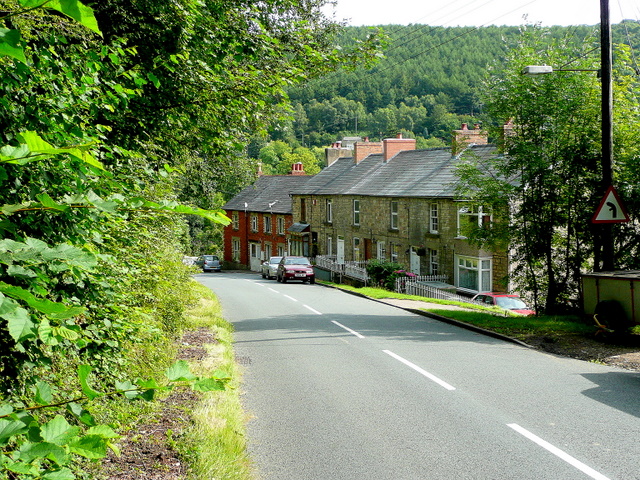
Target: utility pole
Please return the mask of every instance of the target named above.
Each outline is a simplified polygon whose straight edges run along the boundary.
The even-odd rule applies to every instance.
[[[603,196],[613,183],[612,158],[613,154],[612,116],[613,108],[612,79],[612,61],[611,28],[609,10],[609,0],[600,0],[601,18],[600,34],[601,52],[601,87],[602,91],[601,100],[602,134],[602,155],[601,166],[602,170],[601,193]],[[600,225],[600,232],[602,252],[602,271],[608,271],[614,270],[614,245],[612,224],[605,223]]]

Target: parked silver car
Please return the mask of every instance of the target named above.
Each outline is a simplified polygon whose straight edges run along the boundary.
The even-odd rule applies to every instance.
[[[271,278],[276,278],[278,265],[282,257],[278,256],[272,256],[267,260],[262,263],[261,268],[261,272],[262,278],[273,279]]]
[[[221,263],[218,256],[214,255],[202,255],[196,260],[195,265],[199,266],[204,272],[210,271],[214,271],[221,272]]]

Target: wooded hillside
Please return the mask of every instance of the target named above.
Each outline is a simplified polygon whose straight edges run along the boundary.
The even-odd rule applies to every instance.
[[[448,143],[451,130],[459,127],[462,122],[488,124],[499,120],[488,117],[483,108],[481,95],[485,78],[497,66],[504,65],[507,52],[517,46],[524,31],[534,27],[432,27],[427,25],[393,26],[382,27],[388,36],[388,45],[380,62],[372,68],[366,70],[334,72],[303,85],[289,89],[294,111],[292,123],[273,129],[272,139],[284,140],[291,144],[299,143],[307,147],[328,145],[344,136],[358,135],[378,139],[402,131],[417,138],[419,147],[423,138],[435,146],[440,141]],[[585,43],[594,45],[590,54],[597,58],[599,54],[599,25],[590,26],[550,27],[539,50],[551,48],[570,48]],[[640,46],[640,25],[635,21],[627,21],[613,26],[613,42]],[[343,46],[353,46],[353,38],[363,38],[372,31],[371,27],[347,27],[342,38]]]

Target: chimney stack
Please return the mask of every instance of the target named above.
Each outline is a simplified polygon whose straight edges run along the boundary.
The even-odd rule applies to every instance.
[[[303,163],[299,162],[297,163],[292,164],[292,171],[291,169],[290,175],[301,176],[301,175],[305,175]]]
[[[366,136],[364,141],[360,141],[355,143],[353,153],[354,164],[358,164],[367,157],[372,154],[378,154],[383,153],[383,146],[382,142],[370,142]]]
[[[467,145],[471,144],[480,145],[484,145],[488,144],[488,134],[480,128],[480,124],[474,124],[474,129],[470,130],[467,123],[462,123],[461,130],[453,130],[453,153],[456,154]]]
[[[402,151],[415,150],[416,144],[416,139],[405,139],[402,137],[402,133],[398,133],[396,138],[383,139],[383,160],[385,163],[388,161],[398,153]]]

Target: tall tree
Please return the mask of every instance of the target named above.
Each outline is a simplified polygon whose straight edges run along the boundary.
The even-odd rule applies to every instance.
[[[596,75],[597,59],[590,55],[592,44],[574,45],[558,41],[542,52],[538,48],[545,29],[528,29],[505,63],[506,67],[494,71],[486,85],[486,109],[493,117],[510,123],[507,131],[500,125],[494,132],[495,138],[500,138],[505,154],[492,164],[469,160],[460,167],[463,188],[461,192],[475,197],[476,201],[499,212],[510,211],[511,215],[503,218],[502,228],[477,230],[474,238],[481,243],[501,241],[512,246],[515,261],[524,267],[514,271],[515,278],[526,291],[532,292],[537,302],[541,302],[548,313],[561,311],[579,298],[580,275],[587,268],[593,268],[598,246],[590,220],[598,203],[601,159],[600,86]],[[524,65],[548,65],[593,70],[592,74],[580,72],[559,72],[539,78],[531,78],[520,74]],[[617,100],[622,101],[623,89],[629,94],[630,83],[619,77],[619,84],[627,87],[618,89]],[[637,156],[637,145],[618,145],[617,152],[630,147]],[[636,119],[638,113],[627,109]]]

